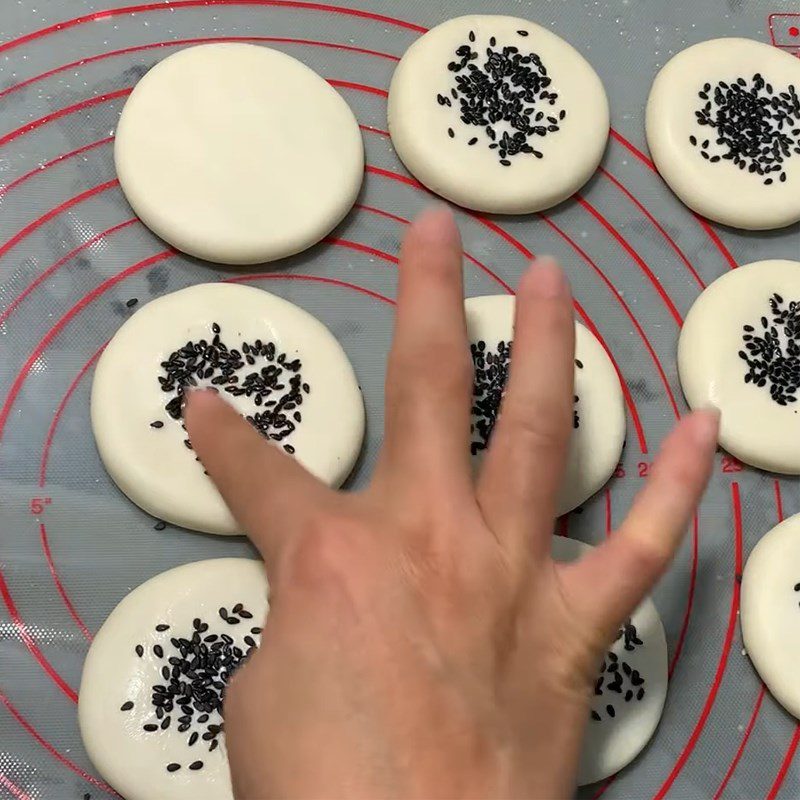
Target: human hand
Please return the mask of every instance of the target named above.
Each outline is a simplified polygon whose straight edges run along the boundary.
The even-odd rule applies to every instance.
[[[555,564],[550,557],[550,541],[572,424],[574,326],[570,290],[561,270],[548,258],[534,263],[520,280],[517,296],[513,362],[503,407],[478,478],[473,477],[468,450],[472,367],[466,332],[459,235],[449,211],[433,208],[410,228],[402,249],[394,342],[388,365],[385,441],[372,483],[363,493],[342,494],[327,489],[260,435],[212,391],[192,392],[185,417],[194,448],[233,512],[263,556],[271,586],[271,608],[260,649],[233,679],[225,703],[225,727],[234,788],[238,798],[465,798],[570,797],[600,657],[620,627],[668,566],[707,482],[716,445],[717,414],[703,411],[687,416],[666,441],[649,480],[620,529],[579,563]]]

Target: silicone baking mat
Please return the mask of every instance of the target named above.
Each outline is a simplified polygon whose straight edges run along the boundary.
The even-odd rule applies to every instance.
[[[643,139],[643,110],[652,77],[671,55],[696,41],[721,36],[748,36],[795,53],[800,47],[800,6],[743,0],[552,2],[517,0],[331,0],[332,4],[270,0],[180,0],[125,7],[114,0],[0,0],[0,795],[18,798],[99,798],[112,793],[87,760],[77,729],[76,704],[81,665],[93,633],[129,589],[164,569],[202,558],[253,554],[247,542],[162,529],[116,491],[97,457],[89,425],[88,401],[94,365],[103,346],[129,314],[128,300],[143,302],[188,285],[211,280],[237,280],[278,293],[309,310],[330,326],[353,360],[365,394],[369,428],[366,449],[350,485],[367,482],[382,431],[382,382],[390,334],[399,242],[406,224],[430,198],[404,171],[386,134],[386,91],[398,57],[425,29],[448,17],[475,11],[516,14],[546,25],[578,47],[600,73],[611,100],[613,131],[601,169],[577,197],[546,213],[522,218],[487,218],[460,212],[469,294],[510,292],[532,253],[553,253],[565,264],[575,291],[577,313],[609,349],[624,380],[629,432],[623,463],[606,490],[560,523],[562,533],[599,542],[621,518],[648,471],[659,442],[685,408],[675,371],[676,338],[683,318],[703,286],[738,264],[771,257],[800,258],[800,229],[748,235],[706,224],[678,203],[655,172]],[[134,83],[159,59],[191,43],[238,39],[275,47],[297,57],[331,81],[352,106],[362,127],[369,167],[358,205],[327,242],[271,268],[232,272],[174,253],[136,221],[115,180],[111,147],[118,115]],[[676,564],[654,595],[669,637],[672,681],[663,722],[645,754],[612,781],[582,790],[582,795],[626,798],[797,797],[800,793],[800,727],[771,700],[743,654],[738,623],[739,575],[750,548],[777,520],[800,510],[798,482],[755,472],[720,454],[711,487]]]

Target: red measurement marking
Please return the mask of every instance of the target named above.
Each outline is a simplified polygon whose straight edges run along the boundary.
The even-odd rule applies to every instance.
[[[623,465],[619,463],[614,473],[614,477],[619,478],[624,478],[626,475],[626,471]]]
[[[113,137],[107,137],[107,138],[85,145],[77,149],[63,154],[39,166],[9,183],[5,186],[0,187],[0,198],[37,174],[65,160],[78,156],[107,143],[113,141]]]
[[[0,53],[47,36],[88,23],[104,21],[113,17],[143,12],[170,11],[186,8],[226,5],[273,7],[280,7],[345,15],[402,28],[418,33],[427,33],[427,28],[405,21],[367,11],[324,4],[294,0],[173,0],[169,3],[155,3],[136,5],[98,11],[49,26],[0,44]]]
[[[744,468],[743,464],[739,460],[732,456],[728,455],[723,455],[721,464],[723,473],[735,473],[742,472]]]
[[[40,118],[25,124],[0,138],[0,146],[7,144],[19,137],[60,118],[108,101],[127,96],[132,92],[132,88],[127,88],[95,97],[89,98],[73,105],[60,109]]]
[[[111,795],[118,797],[120,796],[106,783],[83,770],[58,751],[50,742],[46,740],[0,690],[0,701],[17,722],[35,741],[58,761],[84,780],[98,787]]]
[[[795,730],[775,779],[765,799],[766,800],[774,800],[786,776],[800,741],[800,723],[795,728]]]
[[[47,212],[26,226],[6,242],[0,246],[0,257],[4,256],[21,241],[43,225],[65,211],[94,196],[119,185],[117,180],[112,180],[81,193]]]
[[[578,194],[574,194],[574,199],[596,219],[600,224],[634,261],[642,272],[649,280],[677,324],[681,326],[683,321],[679,312],[661,283],[641,256],[604,216],[591,204]]]
[[[285,37],[266,37],[254,36],[228,37],[201,37],[172,40],[141,45],[106,52],[68,63],[45,72],[0,91],[0,99],[9,94],[57,74],[101,60],[137,52],[177,46],[231,42],[249,42],[306,45],[345,51],[382,58],[396,62],[400,59],[395,55],[344,44]]]
[[[719,800],[730,780],[741,758],[754,726],[765,695],[765,687],[762,683],[754,708],[747,726],[744,732],[742,740],[727,771],[720,785],[712,800]]]
[[[681,418],[677,403],[661,363],[644,330],[617,288],[596,263],[580,245],[549,218],[543,214],[539,214],[540,218],[563,239],[569,244],[572,248],[590,267],[614,296],[636,330],[652,360],[665,389],[676,419]],[[648,452],[646,446],[642,450],[643,455]]]
[[[12,781],[4,774],[0,772],[0,785],[9,792],[12,796],[18,800],[32,800],[31,796],[24,791]]]
[[[597,170],[610,180],[645,216],[658,231],[685,265],[695,280],[701,288],[705,288],[705,284],[688,258],[670,235],[641,202],[616,178],[606,169],[601,166]]]
[[[654,796],[654,800],[663,800],[682,770],[700,738],[717,696],[726,668],[734,635],[740,596],[740,585],[736,578],[742,571],[743,558],[742,545],[742,520],[741,503],[738,483],[734,482],[731,486],[731,494],[734,522],[734,577],[728,623],[715,675],[698,720],[686,744],[661,788]]]
[[[668,677],[671,678],[679,660],[687,633],[692,609],[696,584],[699,543],[699,521],[696,513],[693,518],[692,543],[692,553],[689,586],[687,594],[687,606],[681,629],[678,636],[673,657],[669,666],[668,673]]]
[[[800,29],[796,26],[793,26],[789,27],[788,32],[791,37],[796,37],[800,36]]]
[[[652,462],[639,462],[637,466],[638,476],[642,478],[649,476],[652,465]]]
[[[703,229],[716,247],[722,256],[727,262],[731,269],[735,269],[738,266],[736,260],[707,221],[694,212],[693,215],[699,224]],[[631,142],[612,128],[609,135],[627,149],[642,163],[653,172],[658,174],[655,164],[640,150]]]
[[[38,515],[42,514],[47,506],[51,505],[52,501],[48,496],[44,498],[32,498],[29,504],[30,514],[39,516]]]

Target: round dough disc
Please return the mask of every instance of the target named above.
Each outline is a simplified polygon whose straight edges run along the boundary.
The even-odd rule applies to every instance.
[[[346,102],[325,80],[296,59],[275,50],[243,43],[218,43],[186,48],[157,63],[139,82],[125,104],[116,132],[115,163],[121,187],[135,212],[150,229],[178,249],[204,259],[229,264],[252,264],[280,259],[306,249],[324,238],[350,211],[363,181],[363,144],[358,124]]]
[[[222,722],[220,692],[210,681],[227,683],[240,658],[260,642],[260,634],[268,609],[268,585],[261,561],[231,558],[195,562],[163,572],[137,587],[118,604],[95,637],[86,658],[80,687],[78,715],[81,735],[89,757],[105,779],[127,800],[150,800],[167,797],[173,800],[224,800],[233,798],[223,731],[212,735]],[[194,670],[194,676],[200,675],[209,705],[202,707],[196,700],[184,701],[185,687],[194,681],[185,672],[199,666],[192,647],[196,641],[206,666]],[[234,666],[227,668],[217,663],[230,657]],[[156,697],[165,711],[158,717]],[[180,666],[168,662],[172,658],[182,659]],[[161,672],[166,668],[170,672],[168,680]],[[223,621],[221,609],[229,615]],[[181,648],[181,639],[190,646]]]
[[[575,421],[565,477],[558,503],[558,515],[564,514],[580,505],[602,488],[616,469],[624,445],[626,423],[623,395],[616,371],[609,357],[597,339],[582,325],[576,322]],[[467,328],[476,367],[476,389],[481,386],[480,395],[473,394],[473,428],[471,444],[473,455],[479,460],[497,413],[497,403],[504,389],[507,375],[507,346],[513,335],[515,298],[509,295],[493,295],[466,299]],[[487,354],[498,355],[501,341],[504,345],[503,368],[492,370],[490,375],[485,375]],[[480,350],[480,342],[485,343],[485,350]],[[479,407],[486,413],[475,413]]]
[[[189,529],[221,534],[242,532],[218,492],[189,447],[180,416],[179,390],[193,357],[197,369],[204,361],[203,379],[193,378],[199,386],[210,386],[228,370],[239,382],[218,385],[223,395],[242,415],[254,417],[261,432],[296,456],[299,462],[328,485],[338,487],[350,473],[362,445],[365,423],[363,402],[354,371],[342,347],[319,320],[287,301],[254,287],[220,283],[192,286],[150,302],[134,314],[116,333],[97,364],[91,396],[92,425],[99,453],[111,477],[131,500],[155,517]],[[215,356],[215,324],[225,352]],[[195,356],[181,353],[191,343]]]
[[[679,340],[678,355],[679,374],[685,396],[692,409],[715,407],[721,411],[720,445],[743,462],[763,469],[786,474],[800,474],[800,449],[796,446],[800,435],[800,404],[797,400],[800,372],[800,262],[773,260],[750,264],[728,272],[708,286],[695,302],[686,318]]]
[[[432,29],[409,48],[398,65],[391,84],[388,105],[389,128],[396,151],[410,172],[432,191],[466,208],[495,213],[526,214],[554,206],[574,193],[591,177],[601,160],[609,133],[609,108],[603,85],[590,64],[569,44],[551,32],[526,20],[512,17],[475,15],[452,19]]]
[[[617,639],[609,648],[603,660],[593,696],[591,712],[578,769],[578,785],[585,785],[602,780],[624,768],[638,755],[651,739],[662,716],[668,685],[668,652],[663,626],[652,600],[647,597],[621,628]],[[552,540],[552,557],[559,562],[571,562],[580,558],[593,548],[575,540],[554,536]]]
[[[748,655],[761,678],[777,701],[791,714],[800,720],[800,685],[797,681],[797,665],[800,661],[800,536],[800,515],[795,515],[782,522],[763,537],[755,546],[748,559],[743,573],[741,589],[741,624],[744,644]]]
[[[800,220],[800,60],[775,47],[752,40],[737,38],[723,38],[695,44],[674,56],[656,75],[646,109],[646,132],[650,151],[661,176],[687,206],[708,218],[733,227],[756,230],[778,228]],[[785,137],[785,152],[777,138]]]

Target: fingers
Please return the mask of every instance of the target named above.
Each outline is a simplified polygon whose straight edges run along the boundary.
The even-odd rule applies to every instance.
[[[485,517],[498,536],[543,550],[547,547],[556,511],[557,496],[562,480],[573,421],[574,325],[569,285],[561,270],[552,259],[542,258],[535,262],[524,275],[518,288],[513,349],[508,386],[479,480],[478,499]]]
[[[560,573],[569,596],[581,605],[577,611],[609,635],[633,612],[671,563],[705,489],[711,472],[718,434],[719,416],[716,411],[699,411],[685,418],[666,440],[645,488],[639,493],[626,520],[610,539],[579,562],[562,567]]]
[[[399,271],[398,302],[393,345],[389,360],[386,393],[386,433],[384,458],[396,469],[425,466],[443,475],[456,475],[468,481],[468,448],[472,365],[467,341],[463,291],[461,238],[452,215],[445,207],[435,207],[426,211],[411,225],[402,247]]]
[[[248,533],[269,566],[275,562],[279,548],[298,526],[303,514],[324,502],[328,489],[312,476],[296,461],[265,439],[226,402],[214,391],[193,391],[188,393],[185,422],[194,449],[236,519]]]

